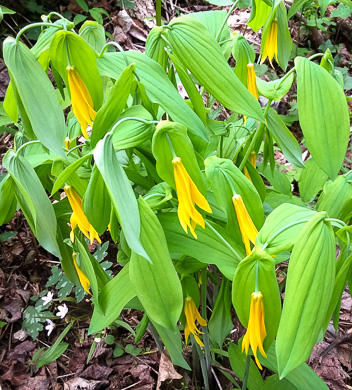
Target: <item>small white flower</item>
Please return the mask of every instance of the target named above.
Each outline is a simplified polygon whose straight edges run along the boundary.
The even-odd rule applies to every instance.
[[[94,342],[99,343],[101,340],[101,338],[97,337],[95,339],[94,337]]]
[[[44,306],[45,305],[49,304],[52,300],[54,295],[53,293],[49,291],[46,296],[43,296],[42,298]]]
[[[47,319],[46,322],[47,322],[47,326],[45,328],[46,332],[47,330],[47,334],[49,337],[55,327],[55,324],[49,319]]]
[[[63,305],[58,306],[58,313],[57,311],[56,316],[60,317],[62,319],[65,317],[68,311],[68,309],[66,305],[67,304],[63,304]]]

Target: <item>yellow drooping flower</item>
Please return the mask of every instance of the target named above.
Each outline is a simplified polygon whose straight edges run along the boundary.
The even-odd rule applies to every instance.
[[[98,242],[101,243],[101,241],[98,234],[94,228],[89,222],[83,211],[82,206],[82,201],[80,197],[74,189],[70,186],[65,186],[64,189],[72,209],[72,214],[70,220],[72,230],[70,234],[71,241],[74,242],[74,229],[77,225],[83,234],[89,239],[91,244],[92,244],[95,238]]]
[[[186,319],[186,323],[184,328],[186,344],[191,332],[193,334],[196,341],[200,346],[204,347],[203,343],[198,336],[200,334],[204,334],[200,331],[199,331],[196,325],[196,321],[203,327],[207,325],[207,322],[201,316],[193,300],[190,296],[185,299],[184,311]]]
[[[76,260],[77,256],[77,253],[73,253],[72,255],[75,268],[79,278],[81,284],[84,290],[89,294],[90,294],[89,288],[90,286],[90,281],[80,269],[77,264]]]
[[[250,93],[258,100],[259,94],[258,96],[258,91],[256,83],[256,77],[253,63],[248,63],[247,66],[247,87]]]
[[[243,242],[245,246],[247,255],[251,254],[250,241],[254,244],[257,236],[258,235],[258,231],[253,222],[245,206],[242,198],[239,194],[235,194],[232,199],[234,205],[237,218],[241,233]]]
[[[72,66],[68,66],[66,69],[68,77],[68,81],[71,97],[72,109],[77,119],[81,126],[81,131],[85,138],[88,138],[87,129],[88,124],[92,126],[97,112],[93,108],[94,104],[88,89],[85,84],[78,72],[76,68]]]
[[[196,239],[197,236],[194,230],[197,224],[205,228],[205,224],[203,216],[198,211],[195,206],[196,205],[207,212],[212,213],[212,211],[205,197],[200,192],[183,165],[181,158],[177,157],[172,160],[174,175],[179,205],[178,206],[178,217],[181,225],[185,232],[188,233],[188,226],[192,234]]]
[[[248,322],[247,331],[243,339],[242,344],[242,351],[245,350],[245,352],[248,356],[249,345],[253,352],[257,366],[261,369],[263,369],[257,357],[257,348],[264,357],[268,357],[267,356],[263,348],[263,342],[267,334],[265,326],[265,317],[263,301],[263,296],[261,292],[253,292],[251,295],[250,309],[250,313]]]
[[[255,152],[251,152],[249,156],[249,161],[251,165],[255,168],[256,168],[256,154]],[[252,181],[251,177],[250,176],[247,168],[245,166],[244,171],[244,173],[247,178],[251,181]]]
[[[275,56],[275,58],[278,63],[278,57],[277,59],[278,51],[277,41],[278,37],[278,26],[277,19],[273,19],[270,25],[268,33],[265,41],[263,50],[262,51],[261,62],[262,64],[265,60],[267,56],[271,65],[273,67],[272,60]]]

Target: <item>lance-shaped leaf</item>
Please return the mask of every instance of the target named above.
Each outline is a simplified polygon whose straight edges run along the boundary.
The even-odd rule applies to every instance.
[[[104,28],[102,25],[95,21],[94,21],[89,20],[84,22],[79,31],[79,35],[86,41],[99,53],[103,47],[106,43],[105,32]]]
[[[248,116],[263,121],[263,114],[258,102],[241,82],[227,63],[218,44],[208,31],[203,24],[190,17],[179,17],[170,23],[170,28],[164,32],[166,39],[170,42],[173,53],[177,56],[203,86],[222,104],[227,108],[231,110]]]
[[[335,79],[322,67],[302,57],[297,57],[295,61],[297,76],[297,96],[299,119],[307,146],[312,156],[321,169],[327,173],[331,179],[335,178],[341,167],[345,156],[348,143],[350,126],[349,116],[346,98],[343,91]]]
[[[280,379],[307,360],[322,329],[334,288],[335,270],[335,260],[336,248],[334,234],[330,222],[324,221],[327,216],[326,212],[320,212],[310,220],[300,234],[293,249],[288,269],[284,302],[282,314],[277,336],[276,349]]]
[[[102,81],[97,69],[97,55],[94,49],[80,36],[70,31],[58,31],[55,35],[51,43],[49,52],[51,61],[65,83],[69,87],[66,69],[67,66],[74,66],[77,70],[84,83],[88,89],[94,104],[94,109],[97,110],[100,108],[103,101],[103,86]]]
[[[256,245],[261,246],[265,245],[265,249],[268,253],[275,254],[285,250],[291,250],[302,230],[310,219],[317,213],[310,209],[290,204],[284,203],[272,211],[267,218],[264,224],[258,233],[256,241]]]
[[[350,219],[352,211],[352,172],[347,173],[347,174],[340,176],[335,180],[331,182],[326,183],[320,196],[318,201],[317,206],[318,211],[326,211],[331,219],[332,218],[343,219],[346,223]]]
[[[15,196],[13,179],[7,174],[0,183],[0,226],[10,221],[13,217],[16,211],[17,200]]]
[[[99,305],[95,306],[89,329],[89,335],[100,331],[110,325],[119,315],[128,302],[132,300],[136,295],[129,278],[129,264],[127,264],[120,272],[103,287],[99,294]]]
[[[251,255],[245,258],[237,267],[233,283],[232,292],[232,299],[233,305],[240,320],[244,327],[247,327],[250,313],[250,307],[251,295],[255,290],[256,282],[256,274],[258,274],[258,287],[263,296],[263,300],[265,320],[265,326],[267,334],[263,345],[265,350],[268,349],[275,337],[279,325],[281,310],[281,300],[275,272],[275,262],[273,258],[259,247],[255,247]]]
[[[279,101],[287,94],[291,87],[294,80],[294,75],[293,73],[287,77],[267,82],[263,80],[259,77],[256,77],[256,81],[258,89],[260,95],[272,100]]]
[[[234,32],[232,54],[236,61],[236,66],[234,71],[237,76],[246,87],[247,85],[247,63],[254,63],[255,59],[255,53],[254,48],[247,42],[246,38],[237,32]]]
[[[12,151],[8,151],[4,157],[3,164],[10,174],[14,182],[16,196],[22,210],[30,227],[41,245],[47,250],[56,256],[60,258],[60,251],[56,239],[57,222],[53,207],[36,173],[29,163],[21,156],[16,154]]]
[[[215,264],[228,279],[232,280],[237,266],[241,260],[245,257],[244,250],[233,241],[228,235],[224,229],[217,225],[206,221],[206,225],[205,229],[197,229],[197,240],[191,235],[185,233],[180,224],[176,213],[160,213],[158,217],[164,230],[170,252],[173,258],[178,258],[183,255],[187,255],[193,257],[203,263],[208,264]]]
[[[174,172],[172,163],[173,157],[168,139],[168,137],[177,156],[181,158],[183,164],[186,170],[197,187],[204,195],[205,191],[205,184],[195,156],[194,148],[189,137],[188,136],[186,127],[179,123],[166,121],[163,121],[158,124],[152,140],[152,147],[153,153],[156,159],[156,168],[160,177],[175,189],[176,188],[174,176]]]
[[[314,199],[317,193],[321,190],[328,179],[328,175],[317,165],[313,158],[311,158],[305,162],[305,168],[301,172],[299,180],[299,190],[301,198],[305,202],[309,202]]]
[[[204,125],[200,119],[181,97],[159,64],[150,58],[140,52],[130,51],[124,54],[130,62],[134,62],[136,67],[135,71],[140,81],[144,86],[149,99],[153,102],[157,103],[176,121],[184,125],[194,134],[202,140],[207,140],[208,136]],[[104,56],[98,59],[98,68],[101,75],[110,77],[117,79],[126,66],[123,53],[105,53]]]
[[[3,50],[5,62],[9,70],[15,94],[16,102],[21,108],[20,113],[25,116],[35,135],[46,148],[65,158],[65,155],[62,148],[64,143],[65,131],[65,123],[64,116],[52,84],[43,69],[29,49],[20,42],[17,43],[15,39],[8,37],[4,42]]]
[[[145,55],[149,57],[161,65],[164,70],[166,69],[167,59],[167,54],[165,50],[166,43],[164,39],[163,40],[161,34],[164,29],[160,26],[154,26],[149,33],[146,41],[145,48]]]
[[[219,158],[215,156],[210,156],[205,161],[205,171],[207,179],[218,203],[222,210],[226,213],[228,221],[228,227],[237,241],[242,242],[241,236],[233,203],[232,198],[235,192],[241,196],[250,216],[257,228],[261,227],[264,221],[264,215],[262,203],[259,195],[252,182],[229,160]]]
[[[288,129],[280,117],[275,110],[269,109],[267,116],[267,127],[273,136],[283,153],[286,158],[292,165],[296,167],[303,168],[302,155],[301,149],[296,139]]]
[[[112,136],[109,132],[97,145],[94,152],[94,158],[97,166],[103,178],[110,196],[113,208],[118,218],[124,233],[127,242],[130,248],[135,252],[149,260],[151,260],[145,251],[139,240],[140,232],[140,218],[137,201],[130,183],[123,168],[116,157],[112,142]]]
[[[141,242],[153,263],[150,263],[142,257],[132,251],[130,263],[130,279],[139,299],[141,302],[149,318],[155,322],[171,330],[175,328],[183,307],[183,295],[180,281],[171,260],[163,230],[157,218],[143,198],[139,198],[139,207],[141,218]]]
[[[103,234],[109,224],[111,211],[111,201],[104,181],[99,170],[95,164],[92,170],[92,174],[88,184],[88,186],[83,198],[83,207],[84,213],[87,217],[89,221],[95,229],[99,234]]]
[[[134,80],[134,65],[131,65],[123,71],[113,87],[109,92],[108,97],[104,104],[98,111],[94,120],[91,137],[92,148],[93,146],[94,148],[97,143],[113,126],[117,121],[119,116],[125,107],[129,96],[132,83]]]

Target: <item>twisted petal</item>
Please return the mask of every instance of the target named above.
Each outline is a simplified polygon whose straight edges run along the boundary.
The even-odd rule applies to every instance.
[[[179,203],[178,208],[178,215],[180,223],[185,232],[188,233],[188,226],[192,234],[196,239],[197,237],[195,230],[196,225],[201,225],[204,229],[205,225],[204,218],[195,207],[196,205],[202,209],[210,213],[212,212],[210,207],[206,199],[198,189],[186,170],[180,158],[178,157],[172,160],[177,194]]]
[[[98,234],[94,228],[89,222],[86,216],[83,211],[82,206],[82,201],[80,197],[74,189],[70,186],[65,186],[64,190],[66,194],[70,204],[73,211],[70,220],[72,230],[70,234],[70,238],[73,243],[74,239],[74,229],[77,225],[81,231],[86,237],[90,239],[90,243],[92,244],[95,237],[100,244],[101,242]]]
[[[245,245],[247,255],[251,254],[250,245],[250,240],[254,245],[258,232],[258,231],[253,222],[244,204],[243,200],[241,196],[236,193],[232,198],[236,213],[238,222],[240,229],[243,241]]]
[[[273,67],[272,60],[275,56],[276,61],[278,61],[277,56],[278,52],[277,45],[277,41],[278,29],[277,20],[273,19],[270,25],[267,37],[265,42],[263,51],[262,56],[261,62],[262,64],[265,60],[267,56],[271,65]]]
[[[247,330],[242,342],[242,351],[245,350],[245,353],[248,354],[249,346],[251,346],[256,363],[259,368],[262,369],[262,367],[258,359],[257,354],[257,348],[264,357],[268,357],[267,356],[263,348],[263,342],[267,334],[265,326],[265,318],[263,300],[263,295],[259,292],[253,292],[251,296],[250,311]]]
[[[204,347],[203,343],[198,336],[199,334],[203,334],[196,326],[196,320],[203,327],[207,325],[207,323],[201,316],[195,304],[193,299],[188,296],[185,300],[184,311],[186,319],[186,322],[184,330],[186,343],[187,343],[190,333],[192,333],[196,341],[200,346]]]
[[[78,254],[74,253],[72,255],[75,268],[79,278],[81,284],[84,290],[89,294],[90,294],[89,288],[90,286],[90,281],[80,269],[78,266],[76,261],[77,255]]]
[[[69,89],[70,89],[71,97],[72,109],[79,123],[80,123],[82,132],[85,138],[89,138],[86,130],[88,125],[88,124],[93,125],[93,121],[96,115],[96,112],[93,108],[93,102],[90,94],[88,89],[83,81],[76,68],[68,66],[66,69],[68,77]]]
[[[252,63],[248,63],[247,66],[247,87],[250,93],[258,100],[259,94],[258,96],[258,91],[256,83],[256,77],[254,69],[254,65]]]

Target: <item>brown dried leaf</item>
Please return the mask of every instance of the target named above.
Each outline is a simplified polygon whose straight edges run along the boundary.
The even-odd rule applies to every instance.
[[[164,382],[174,380],[178,380],[182,379],[182,375],[179,374],[175,369],[170,359],[166,354],[164,350],[161,356],[159,369],[157,385],[157,390],[161,390],[162,385],[165,389]]]

